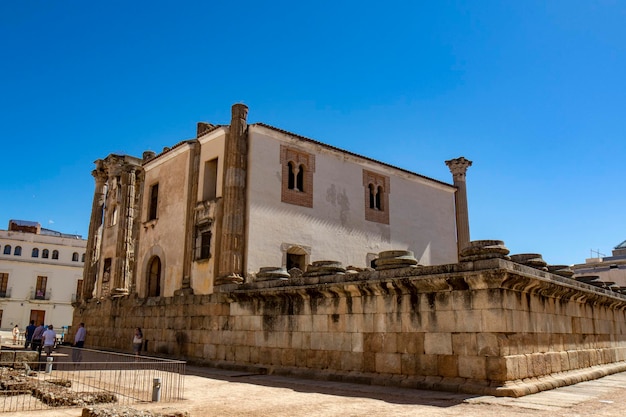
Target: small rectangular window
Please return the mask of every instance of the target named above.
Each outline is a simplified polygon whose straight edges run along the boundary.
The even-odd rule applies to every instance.
[[[7,292],[8,280],[9,274],[7,273],[0,273],[0,297],[4,298],[5,297],[7,296]]]
[[[148,220],[153,220],[157,219],[158,192],[158,183],[153,185],[152,186],[150,190],[150,198],[149,207]]]
[[[203,193],[202,197],[203,201],[212,200],[216,198],[217,187],[218,165],[218,158],[205,162],[204,170]]]

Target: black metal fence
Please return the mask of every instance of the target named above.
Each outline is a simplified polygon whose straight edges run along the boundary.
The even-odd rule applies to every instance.
[[[146,402],[158,401],[171,402],[183,399],[184,393],[185,362],[151,357],[129,355],[85,349],[77,349],[59,345],[49,360],[44,353],[39,362],[14,364],[0,367],[0,412],[9,412],[48,409],[56,407],[77,407],[97,404],[128,405]]]

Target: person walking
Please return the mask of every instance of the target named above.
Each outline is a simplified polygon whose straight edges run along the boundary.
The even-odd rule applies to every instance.
[[[138,326],[135,330],[132,343],[133,345],[133,351],[136,357],[138,357],[142,347],[143,343],[143,334],[140,328]]]
[[[73,349],[72,354],[72,358],[73,362],[82,362],[82,349],[84,346],[86,335],[86,331],[85,326],[83,322],[81,322],[77,331],[74,337]]]
[[[49,325],[47,330],[42,334],[43,348],[47,357],[50,357],[54,348],[56,341],[56,333],[53,329],[53,325]]]
[[[16,345],[17,343],[17,339],[20,333],[19,326],[16,324],[14,328],[12,329],[13,345]]]
[[[44,332],[46,329],[44,325],[44,323],[41,323],[39,327],[36,328],[33,334],[32,340],[31,343],[31,350],[34,351],[39,351],[39,353],[41,353],[42,347],[42,336]]]
[[[36,328],[34,320],[31,320],[29,325],[26,327],[25,334],[25,344],[24,349],[28,349],[30,345]]]

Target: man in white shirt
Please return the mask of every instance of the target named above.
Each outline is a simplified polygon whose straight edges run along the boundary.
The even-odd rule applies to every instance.
[[[53,329],[53,325],[49,325],[47,330],[43,333],[42,337],[43,345],[44,350],[48,358],[52,353],[53,349],[56,342],[56,333]]]
[[[77,331],[74,337],[74,348],[72,354],[72,358],[73,362],[82,362],[82,354],[81,350],[84,346],[86,335],[86,330],[83,323],[81,322]]]

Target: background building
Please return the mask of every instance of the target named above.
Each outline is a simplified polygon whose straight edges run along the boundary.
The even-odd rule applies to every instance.
[[[78,235],[66,234],[43,228],[36,222],[16,220],[9,220],[8,230],[0,230],[0,329],[9,330],[17,324],[22,331],[30,320],[52,324],[58,329],[71,325],[73,312],[72,303],[82,291],[82,276],[86,241]]]
[[[161,296],[170,297],[179,293],[211,294],[214,285],[243,282],[254,277],[263,268],[304,271],[312,261],[335,260],[357,268],[371,267],[380,252],[390,250],[411,250],[421,265],[453,263],[458,259],[457,241],[469,241],[466,209],[458,211],[465,199],[465,171],[471,163],[463,158],[447,162],[454,175],[455,185],[442,182],[261,123],[247,125],[247,106],[233,105],[231,125],[198,124],[197,137],[177,144],[159,154],[145,152],[142,158],[112,154],[97,162],[93,175],[96,182],[86,254],[84,298],[135,294],[142,298]]]
[[[612,252],[612,256],[606,257],[607,256],[586,259],[584,264],[576,264],[571,267],[575,273],[574,277],[587,276],[599,276],[598,281],[608,282],[612,282],[622,287],[626,287],[626,240],[615,247]]]

